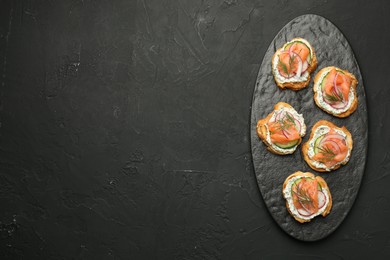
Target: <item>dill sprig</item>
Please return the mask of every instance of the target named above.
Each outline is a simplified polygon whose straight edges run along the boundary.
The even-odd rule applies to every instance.
[[[289,64],[290,68],[292,68],[292,64],[293,65],[295,60],[297,56],[299,56],[301,51],[303,50],[301,49],[300,48],[299,52],[294,54],[295,55],[290,56]]]
[[[279,57],[278,66],[281,67],[282,71],[287,75],[289,76],[289,72],[286,64],[280,60],[280,59]]]
[[[332,150],[329,148],[325,146],[323,147],[317,147],[320,153],[324,155],[327,159],[333,159],[336,155],[336,153]]]
[[[333,94],[326,94],[324,97],[324,98],[333,103],[336,102],[342,102],[344,98],[343,97],[342,93],[337,93],[337,92],[333,90],[332,93]]]
[[[283,118],[277,120],[278,126],[277,125],[276,130],[280,130],[284,131],[289,129],[289,128],[295,124],[295,121],[293,117],[292,117],[287,111],[283,117]]]
[[[288,65],[281,61],[280,57],[279,56],[278,62],[278,66],[281,67],[282,71],[289,77],[291,73],[289,72],[292,72],[288,70],[292,70],[294,62],[295,62],[296,56],[300,56],[299,55],[302,50],[301,48],[298,53],[291,56],[290,57]]]
[[[302,205],[305,204],[305,205],[308,204],[313,206],[313,201],[308,192],[307,189],[304,189],[298,185],[296,185],[296,191],[292,190],[293,192],[297,197],[298,198],[298,202],[302,204]]]
[[[286,112],[285,116],[286,120],[294,124],[295,124],[295,120],[292,115],[288,112]]]

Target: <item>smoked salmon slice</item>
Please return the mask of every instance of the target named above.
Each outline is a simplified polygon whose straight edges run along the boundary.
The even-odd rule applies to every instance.
[[[268,127],[270,134],[271,141],[276,144],[285,144],[290,143],[290,142],[299,140],[301,138],[300,133],[300,129],[297,129],[296,121],[295,120],[293,116],[287,112],[283,115],[281,119],[278,119],[272,122],[268,122]]]
[[[343,103],[347,104],[349,99],[349,94],[351,86],[351,78],[340,71],[336,71],[333,67],[325,77],[322,84],[322,89],[323,93],[324,101],[331,105],[334,105],[339,103]]]
[[[300,42],[294,42],[289,49],[290,51],[299,55],[302,61],[306,61],[310,53],[310,49],[304,44]]]
[[[292,190],[292,195],[293,203],[295,207],[298,211],[302,209],[310,215],[311,215],[317,212],[319,208],[318,189],[318,183],[317,179],[301,178],[297,184],[293,185]]]
[[[283,77],[288,78],[298,74],[298,77],[308,69],[309,63],[307,60],[310,54],[310,50],[306,44],[297,41],[290,44],[286,46],[286,49],[279,54],[279,59],[278,68],[279,72]]]
[[[316,145],[315,149],[316,153],[313,157],[313,160],[324,163],[329,169],[338,163],[342,162],[346,157],[348,153],[348,147],[345,138],[333,129],[331,129],[327,134],[323,136],[321,140]]]

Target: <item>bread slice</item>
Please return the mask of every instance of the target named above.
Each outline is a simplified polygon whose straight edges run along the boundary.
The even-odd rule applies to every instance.
[[[317,171],[320,172],[329,172],[337,169],[341,167],[341,165],[345,165],[349,160],[349,157],[345,162],[338,164],[337,164],[332,168],[328,170],[323,168],[319,168],[313,164],[315,161],[310,158],[308,154],[310,147],[310,143],[312,140],[314,136],[317,129],[321,126],[327,126],[332,129],[332,128],[335,129],[340,130],[345,133],[346,137],[346,142],[350,153],[351,153],[353,146],[353,142],[351,133],[347,130],[345,126],[341,127],[341,128],[328,121],[324,120],[319,120],[313,127],[310,135],[309,140],[302,145],[302,150],[303,158],[312,169]]]
[[[328,203],[325,208],[323,212],[318,215],[322,215],[323,217],[327,216],[330,212],[332,207],[332,198],[330,190],[327,184],[323,178],[319,176],[315,176],[315,175],[309,172],[304,172],[298,171],[294,173],[287,177],[283,184],[283,195],[286,200],[286,206],[288,211],[298,222],[302,223],[306,222],[310,222],[315,216],[314,216],[310,218],[304,218],[304,217],[294,213],[292,208],[290,207],[294,207],[294,204],[290,201],[288,201],[293,199],[287,197],[285,192],[291,179],[295,177],[306,177],[314,179],[318,179],[317,180],[320,185],[322,189],[322,192],[327,192],[328,198]]]
[[[317,65],[317,60],[316,55],[314,49],[308,41],[302,38],[295,38],[283,45],[283,47],[277,50],[275,53],[272,58],[272,72],[274,76],[275,81],[278,87],[283,90],[284,89],[289,89],[294,90],[296,91],[306,87],[309,84],[310,80],[310,74],[316,69]],[[305,44],[311,49],[311,60],[309,65],[307,69],[308,74],[306,78],[302,80],[303,79],[297,80],[299,79],[290,79],[283,82],[280,79],[281,76],[278,69],[279,55],[281,52],[285,50],[286,46],[296,41],[302,42]]]
[[[301,138],[299,139],[297,144],[295,145],[294,149],[284,150],[277,149],[267,138],[268,131],[267,124],[274,114],[275,110],[279,110],[283,108],[291,109],[295,111],[296,112],[294,108],[290,105],[287,103],[283,102],[279,102],[274,106],[274,111],[272,111],[268,116],[262,119],[258,120],[257,127],[257,133],[259,137],[267,147],[267,149],[271,152],[275,154],[283,155],[292,154],[295,150],[297,146],[301,143],[302,139],[306,132],[306,125],[304,124],[304,120],[302,116],[300,115],[302,121],[302,125],[301,127],[302,129],[300,134]]]
[[[333,66],[329,66],[331,67],[326,67],[320,70],[316,75],[314,79],[313,89],[314,93],[314,100],[318,107],[324,111],[336,117],[343,118],[347,117],[353,113],[357,109],[358,101],[356,89],[358,82],[355,76],[347,71]],[[350,105],[346,107],[346,110],[342,112],[334,112],[338,109],[334,109],[324,101],[322,94],[321,87],[321,82],[324,74],[328,73],[331,69],[337,69],[335,70],[340,71],[351,78],[351,88],[350,90],[354,96],[354,98]],[[342,109],[339,110],[342,111]]]

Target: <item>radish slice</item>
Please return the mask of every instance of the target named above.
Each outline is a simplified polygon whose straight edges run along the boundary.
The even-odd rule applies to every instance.
[[[301,58],[296,52],[292,51],[290,51],[290,57],[291,59],[294,55],[294,58],[297,58],[298,60],[298,66],[296,74],[299,78],[300,77],[302,73],[303,63],[302,59]]]
[[[318,191],[318,207],[321,208],[325,205],[327,200],[325,195],[322,191]]]
[[[297,43],[293,42],[295,43],[291,44],[289,49],[288,50],[290,57],[292,56],[292,51],[293,53],[292,49],[294,49],[292,47]]]
[[[336,90],[337,84],[337,79],[339,72],[336,72],[333,82],[333,85]]]
[[[309,66],[309,62],[308,64],[307,59],[304,63],[303,61],[302,72],[302,73],[306,72],[306,71],[308,68]]]
[[[339,102],[335,104],[328,104],[331,106],[336,109],[341,109],[345,108],[348,104],[347,102]]]
[[[297,208],[298,213],[302,216],[307,217],[312,215],[314,215],[302,208],[298,209]]]
[[[303,65],[302,62],[303,61],[299,58],[298,68],[296,73],[297,77],[301,77]]]
[[[303,66],[301,60],[300,60],[298,64],[298,68],[296,73],[297,77],[301,77],[302,72],[302,68]]]

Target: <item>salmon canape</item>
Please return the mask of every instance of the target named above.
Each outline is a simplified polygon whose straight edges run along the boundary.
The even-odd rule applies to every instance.
[[[278,49],[273,56],[272,61],[272,70],[276,84],[282,89],[288,88],[294,90],[299,90],[307,86],[310,81],[310,73],[314,71],[317,65],[317,59],[313,48],[308,41],[302,38],[294,38],[294,39],[284,44],[282,48]]]
[[[350,158],[353,145],[352,136],[350,132],[344,127],[340,128],[328,121],[324,120],[321,120],[313,126],[309,140],[301,146],[304,159],[312,169],[321,172],[329,172],[337,169],[348,162]]]
[[[286,206],[289,212],[297,221],[302,223],[312,221],[310,220],[319,215],[325,216],[328,215],[332,207],[332,197],[328,186],[324,179],[311,173],[298,171],[287,177],[283,185],[283,195],[286,200]]]
[[[297,146],[301,143],[302,139],[306,132],[306,127],[303,116],[296,111],[291,105],[283,102],[280,102],[275,105],[274,110],[265,118],[258,120],[257,127],[257,134],[267,147],[267,149],[273,153],[281,155],[291,154],[295,151]]]
[[[320,70],[315,77],[313,89],[314,91],[314,98],[316,105],[326,112],[337,117],[342,118],[346,117],[353,113],[357,109],[358,101],[356,89],[358,82],[355,76],[347,71],[336,67],[330,66],[332,67],[327,67]]]

